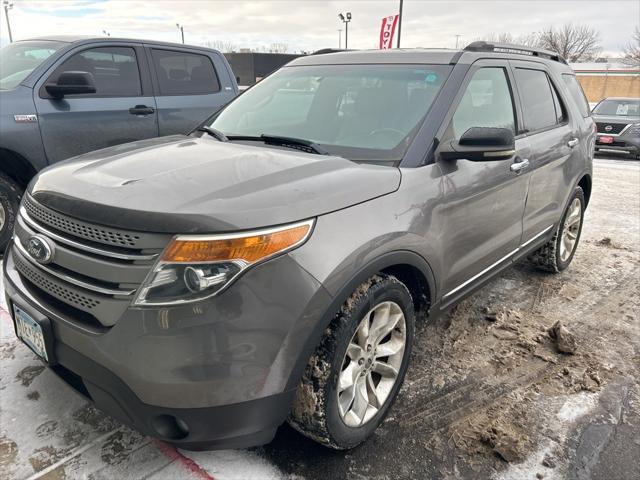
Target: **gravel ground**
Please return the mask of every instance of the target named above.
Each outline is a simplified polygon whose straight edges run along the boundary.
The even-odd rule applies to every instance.
[[[16,479],[33,478],[148,478],[255,479],[302,478],[397,479],[404,478],[587,479],[640,478],[640,284],[640,163],[604,158],[595,162],[594,189],[578,251],[570,269],[559,275],[542,274],[525,263],[508,270],[447,315],[419,323],[411,367],[397,403],[388,418],[369,442],[347,453],[325,450],[284,425],[271,445],[243,451],[184,452],[138,434],[92,408],[43,367],[28,348],[14,339],[10,318],[4,309],[0,313],[0,478]],[[560,353],[565,334],[574,340],[574,354]],[[568,331],[560,331],[560,342],[547,332],[559,320]]]

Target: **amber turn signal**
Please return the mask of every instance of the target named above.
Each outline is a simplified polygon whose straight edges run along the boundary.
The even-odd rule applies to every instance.
[[[163,253],[161,261],[175,263],[213,262],[236,260],[251,264],[297,246],[306,240],[312,228],[313,220],[280,228],[251,232],[244,234],[176,237],[168,246]]]

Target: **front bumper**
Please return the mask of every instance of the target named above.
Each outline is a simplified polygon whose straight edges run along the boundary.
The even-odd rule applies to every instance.
[[[640,153],[640,138],[633,135],[627,135],[613,136],[605,134],[597,134],[596,145],[595,144],[596,149],[602,149],[627,152],[634,154]],[[613,143],[601,143],[601,137],[613,137]]]
[[[13,255],[19,255],[10,246],[5,256],[4,271],[7,305],[17,304],[35,318],[47,317],[53,333],[53,357],[58,362],[50,367],[63,380],[105,412],[141,432],[191,449],[240,448],[269,442],[288,414],[296,382],[291,380],[300,369],[298,364],[306,360],[303,349],[305,340],[331,299],[322,286],[292,259],[285,255],[250,270],[222,295],[212,300],[188,306],[159,309],[128,309],[113,327],[99,331],[92,330],[69,316],[60,302],[55,302],[22,278],[15,268]]]

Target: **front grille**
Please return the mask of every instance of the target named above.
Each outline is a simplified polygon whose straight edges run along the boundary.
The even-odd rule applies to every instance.
[[[100,227],[96,227],[86,223],[75,220],[71,220],[55,212],[35,204],[31,198],[27,196],[24,202],[24,206],[31,217],[56,229],[62,232],[86,239],[91,241],[123,247],[127,247],[136,248],[141,236],[132,232],[117,231]]]
[[[629,124],[623,123],[596,122],[598,133],[605,134],[610,134],[615,135],[619,133]],[[606,130],[607,125],[611,127],[611,130]]]
[[[129,306],[139,286],[146,276],[162,250],[170,240],[171,235],[126,231],[80,221],[49,208],[27,195],[24,199],[16,221],[13,251],[14,268],[35,296],[40,296],[52,311],[57,311],[86,326],[110,327],[114,325]],[[39,264],[29,253],[26,247],[30,238],[37,234],[51,244],[52,256],[49,264]]]
[[[77,306],[84,310],[91,310],[100,305],[100,301],[72,291],[59,284],[53,282],[48,279],[42,274],[37,271],[26,262],[16,255],[14,261],[17,271],[33,284],[51,295],[67,303]]]

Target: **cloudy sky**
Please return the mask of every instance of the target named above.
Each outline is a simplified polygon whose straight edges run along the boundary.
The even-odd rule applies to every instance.
[[[14,40],[50,34],[77,34],[101,36],[104,29],[114,36],[180,41],[180,35],[175,23],[184,25],[186,42],[196,44],[212,41],[230,42],[237,47],[259,48],[275,43],[285,43],[290,51],[309,50],[338,46],[338,29],[344,28],[336,15],[340,12],[352,12],[353,19],[349,26],[349,47],[354,48],[376,48],[381,18],[397,12],[399,0],[353,0],[333,1],[311,0],[261,0],[247,1],[199,0],[159,0],[147,1],[105,0],[47,1],[13,0],[14,6],[9,13]],[[453,47],[459,34],[461,45],[494,32],[509,32],[515,36],[539,30],[550,25],[558,26],[568,22],[586,24],[600,31],[602,48],[607,52],[618,52],[630,39],[634,28],[640,21],[640,2],[636,0],[583,0],[563,1],[541,0],[483,1],[479,0],[453,1],[405,0],[402,33],[402,46]],[[8,40],[4,9],[0,19],[0,43],[5,44]]]

